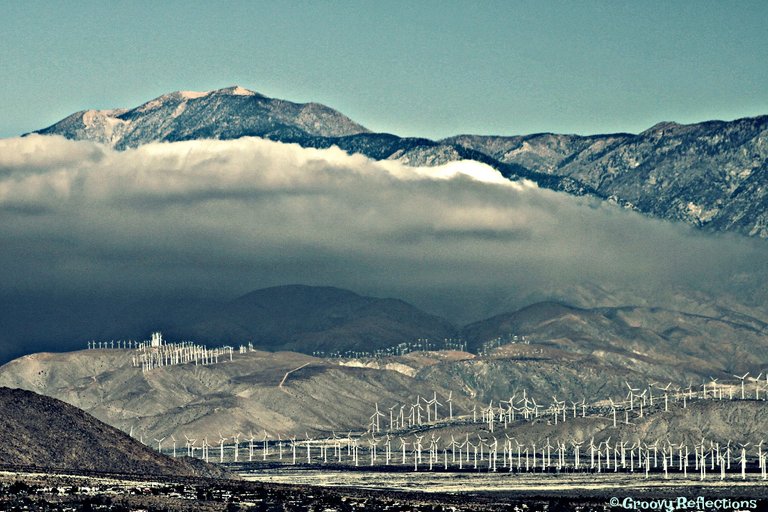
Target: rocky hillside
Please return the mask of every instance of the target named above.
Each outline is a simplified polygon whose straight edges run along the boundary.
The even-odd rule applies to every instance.
[[[742,367],[749,366],[756,369],[767,363],[766,359],[768,324],[757,318],[726,311],[716,314],[693,314],[659,308],[637,307],[620,307],[583,309],[555,303],[539,303],[512,313],[504,314],[466,326],[463,332],[471,347],[479,347],[482,342],[509,333],[529,336],[555,349],[582,354],[593,354],[599,352],[611,352],[653,364],[662,364],[699,371],[716,371],[720,369],[736,372]]]
[[[127,435],[123,432],[101,422],[85,412],[59,400],[24,390],[1,387],[0,392],[0,431],[3,435],[3,442],[0,448],[0,465],[21,465],[60,470],[105,472],[127,474],[193,476],[222,476],[223,472],[217,468],[186,459],[175,459],[162,455]]]
[[[0,383],[48,394],[84,409],[98,418],[127,432],[133,429],[135,438],[142,436],[148,444],[153,437],[174,436],[182,441],[185,434],[202,440],[205,435],[212,444],[221,431],[227,435],[270,432],[272,436],[302,435],[306,432],[365,430],[376,403],[391,405],[399,400],[419,396],[447,396],[447,392],[437,383],[413,378],[415,370],[407,365],[391,365],[389,369],[368,368],[364,363],[348,365],[291,352],[272,353],[255,351],[244,354],[234,353],[232,360],[223,357],[218,363],[204,366],[192,363],[157,368],[146,373],[132,365],[132,353],[127,350],[87,350],[57,354],[42,353],[25,356],[0,367]],[[457,396],[456,408],[468,409],[467,400]]]
[[[580,137],[573,135],[541,134],[516,137],[490,137],[466,135],[449,138],[442,142],[460,145],[483,153],[504,163],[521,165],[535,171],[561,177],[567,177],[595,191],[597,195],[659,218],[684,222],[713,230],[734,231],[751,236],[768,238],[768,115],[729,122],[714,121],[688,125],[661,123],[637,135],[619,134]]]

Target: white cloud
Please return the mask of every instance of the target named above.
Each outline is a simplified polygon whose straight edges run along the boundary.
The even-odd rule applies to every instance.
[[[58,137],[29,137],[0,140],[0,281],[6,290],[113,290],[125,292],[190,290],[230,297],[263,286],[290,283],[331,284],[364,292],[419,298],[437,308],[450,304],[468,314],[461,302],[486,301],[479,309],[493,310],[493,297],[503,296],[509,304],[588,281],[642,296],[679,285],[718,289],[746,272],[758,275],[767,260],[763,242],[728,236],[708,236],[586,199],[541,189],[530,183],[509,183],[492,168],[476,162],[454,162],[440,167],[413,168],[391,161],[377,162],[336,149],[315,150],[253,138],[154,144],[119,152],[94,143],[68,141]]]

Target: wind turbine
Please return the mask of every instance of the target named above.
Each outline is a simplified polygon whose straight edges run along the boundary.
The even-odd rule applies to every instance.
[[[249,449],[249,462],[252,462],[254,453],[254,443],[255,437],[252,431],[252,429],[249,433],[250,437],[248,439],[249,443],[248,447]]]
[[[741,399],[744,400],[745,398],[745,380],[749,374],[749,371],[742,376],[735,375],[733,376],[740,380],[741,388]]]
[[[432,421],[438,421],[438,405],[442,406],[442,404],[438,402],[435,390],[433,393],[434,393],[432,400],[426,401],[427,406],[428,418],[429,416],[429,406],[432,405],[434,406],[434,420]]]
[[[402,451],[402,462],[400,462],[404,465],[406,461],[406,450],[407,446],[411,443],[406,442],[402,437],[399,438],[400,442],[400,447]]]
[[[375,431],[375,432],[379,432],[380,430],[380,422],[379,418],[384,416],[384,414],[379,411],[378,402],[376,402],[375,405],[375,410],[374,414],[370,418]]]
[[[754,381],[755,383],[755,399],[758,400],[760,399],[759,394],[760,389],[760,385],[759,381],[763,374],[761,371],[760,373],[757,377],[751,378],[749,379]]]
[[[239,432],[233,435],[234,449],[234,462],[238,462],[239,448],[239,438],[241,434]]]
[[[221,432],[219,432],[220,440],[220,463],[223,463],[224,459],[224,442],[226,439],[222,436]]]
[[[628,397],[630,400],[630,410],[634,410],[634,400],[635,392],[640,390],[638,389],[640,388],[633,388],[626,380],[625,383],[629,390]]]
[[[266,460],[266,458],[269,454],[268,434],[266,430],[264,430],[264,435],[262,440],[263,446],[263,460]]]
[[[718,378],[714,378],[710,376],[710,383],[712,386],[713,396],[712,394],[713,399],[717,399],[717,384]],[[704,398],[706,399],[706,388],[705,386]]]
[[[665,412],[668,412],[668,391],[671,385],[671,382],[669,382],[666,387],[662,388],[658,388],[664,391],[664,401],[665,405],[664,408]]]

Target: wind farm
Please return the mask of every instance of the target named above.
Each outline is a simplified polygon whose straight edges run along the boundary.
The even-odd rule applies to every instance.
[[[596,367],[600,385],[590,381],[585,359],[553,349],[536,336],[511,334],[476,344],[477,354],[453,349],[453,341],[433,341],[429,347],[447,347],[443,350],[385,350],[356,357],[318,357],[291,352],[270,353],[255,349],[253,343],[212,347],[190,342],[169,342],[156,332],[147,342],[90,343],[80,352],[29,356],[0,368],[0,383],[27,387],[44,386],[49,393],[59,387],[62,398],[72,400],[160,454],[220,465],[247,481],[269,484],[301,483],[307,485],[396,489],[403,492],[559,492],[570,489],[598,497],[619,485],[640,492],[727,485],[744,493],[766,494],[768,479],[768,448],[764,426],[768,418],[768,379],[762,370],[709,375],[709,369],[699,371],[697,378],[668,370],[669,380],[660,379],[658,371],[652,378]],[[500,394],[498,382],[482,387],[475,372],[458,372],[467,365],[519,367],[521,377]],[[566,379],[538,389],[538,377],[564,375],[569,363],[577,365],[581,378]],[[96,374],[84,388],[75,388],[85,374]],[[194,396],[196,386],[214,393]],[[186,393],[185,401],[174,403],[173,397]],[[125,393],[127,385],[141,392]],[[74,356],[79,365],[66,362]]]

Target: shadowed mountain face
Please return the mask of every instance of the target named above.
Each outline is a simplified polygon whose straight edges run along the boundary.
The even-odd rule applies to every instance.
[[[35,300],[11,299],[0,303],[5,313],[0,320],[0,341],[7,338],[0,348],[0,361],[6,361],[27,352],[14,341],[18,339],[31,340],[48,345],[53,350],[75,350],[83,348],[89,340],[133,339],[144,340],[152,331],[160,329],[171,340],[186,339],[209,344],[243,344],[251,342],[258,348],[270,350],[291,350],[308,353],[315,351],[372,351],[423,338],[439,340],[456,336],[458,329],[445,319],[427,313],[399,299],[368,297],[337,288],[290,285],[257,290],[231,301],[160,299],[147,298],[122,300],[114,297],[101,297],[79,302],[43,302]]]
[[[489,164],[510,180],[530,179],[542,187],[578,195],[589,194],[653,216],[715,230],[731,231],[767,239],[768,233],[768,115],[729,122],[714,121],[688,125],[661,123],[640,134],[615,134],[584,136],[545,133],[512,137],[461,135],[437,141],[420,138],[403,138],[389,134],[373,133],[333,109],[316,103],[300,104],[269,98],[237,86],[204,93],[179,91],[161,96],[136,108],[101,111],[80,111],[37,133],[62,135],[70,139],[98,141],[122,150],[151,142],[199,139],[231,139],[254,136],[316,148],[338,147],[350,153],[359,153],[376,160],[395,159],[414,166],[432,166],[466,158]]]
[[[339,288],[293,285],[258,290],[215,308],[211,308],[200,316],[170,329],[170,333],[176,331],[194,339],[239,342],[250,340],[258,347],[271,350],[291,350],[304,352],[346,350],[371,351],[422,338],[441,339],[455,336],[455,328],[444,319],[428,314],[401,300],[366,297]]]
[[[202,476],[222,476],[223,472],[217,468],[184,459],[173,459],[160,454],[130,437],[123,432],[103,423],[81,410],[59,400],[27,391],[2,387],[0,391],[0,431],[3,435],[3,442],[0,451],[0,464],[32,466],[51,469],[149,475]]]

